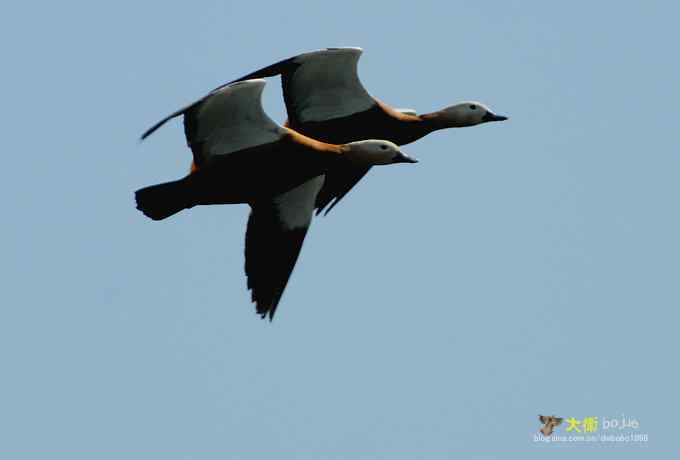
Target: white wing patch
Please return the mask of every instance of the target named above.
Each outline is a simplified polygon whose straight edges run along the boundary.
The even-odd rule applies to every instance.
[[[300,122],[315,121],[322,121],[347,116],[367,110],[374,106],[375,102],[362,85],[357,75],[357,66],[362,50],[358,48],[342,48],[317,51],[300,55],[295,58],[294,62],[301,65],[294,73],[289,85],[292,109]]]
[[[200,142],[204,144],[200,154],[209,157],[225,154],[264,144],[275,142],[283,136],[284,129],[267,116],[261,105],[261,95],[266,81],[261,80],[249,80],[228,85],[220,88],[211,93],[198,108],[195,131],[190,142]]]
[[[398,108],[394,110],[407,115],[411,115],[416,116],[417,114],[416,110],[408,108]]]
[[[279,218],[285,230],[290,230],[309,227],[313,214],[316,198],[324,183],[324,176],[318,176],[281,195],[274,197],[273,201],[279,213]]]

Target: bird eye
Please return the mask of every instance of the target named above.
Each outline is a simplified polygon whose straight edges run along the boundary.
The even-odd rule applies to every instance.
[[[387,150],[387,146],[383,144],[380,148],[383,150]]]
[[[476,110],[477,106],[474,104],[473,104],[468,107],[472,110]]]

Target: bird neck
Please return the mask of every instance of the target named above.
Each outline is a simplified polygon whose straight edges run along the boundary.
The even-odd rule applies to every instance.
[[[443,129],[443,127],[439,127],[436,121],[435,114],[414,115],[401,112],[380,101],[376,100],[376,103],[383,112],[388,115],[388,120],[385,139],[389,139],[398,145],[403,145],[408,144],[417,140],[438,129]]]
[[[433,112],[421,115],[421,117],[431,130],[430,132],[445,129],[458,127],[462,127],[464,125],[454,120],[453,120],[442,111]]]
[[[342,145],[331,144],[319,141],[306,136],[287,128],[288,134],[288,140],[303,150],[308,154],[310,162],[313,159],[319,160],[323,162],[333,162],[344,159],[345,151]]]

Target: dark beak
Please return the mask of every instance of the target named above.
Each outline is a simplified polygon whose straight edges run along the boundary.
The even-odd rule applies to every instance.
[[[393,163],[418,163],[418,160],[414,159],[407,155],[402,152],[400,152],[393,158]]]
[[[503,121],[508,120],[508,117],[500,115],[495,114],[489,111],[487,111],[487,113],[483,116],[482,121],[485,122]]]

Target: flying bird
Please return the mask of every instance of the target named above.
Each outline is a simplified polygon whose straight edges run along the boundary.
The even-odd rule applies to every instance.
[[[250,79],[222,86],[182,111],[186,136],[197,168],[184,178],[140,189],[135,194],[138,209],[151,219],[160,220],[197,205],[247,203],[251,209],[246,231],[245,254],[245,271],[257,312],[262,316],[272,318],[296,262],[313,214],[315,195],[306,193],[306,189],[317,184],[326,173],[352,165],[367,166],[417,162],[391,142],[383,140],[362,140],[339,145],[320,142],[277,124],[266,115],[261,104],[261,95],[266,82],[261,79]]]
[[[357,71],[358,62],[362,52],[362,48],[330,48],[294,56],[253,72],[234,81],[281,76],[284,100],[288,115],[287,126],[298,132],[324,142],[339,144],[364,139],[387,139],[400,146],[411,143],[434,131],[449,128],[469,127],[485,123],[508,120],[506,116],[496,114],[484,104],[473,101],[462,102],[434,112],[418,115],[413,109],[395,109],[370,95],[360,81]],[[317,214],[326,209],[326,214],[370,171],[370,166],[349,165],[326,174],[324,181],[314,180],[301,187],[307,194],[318,194],[316,201]],[[172,117],[184,113],[178,111],[149,129],[143,136],[148,135]],[[306,199],[302,191],[289,199]]]

